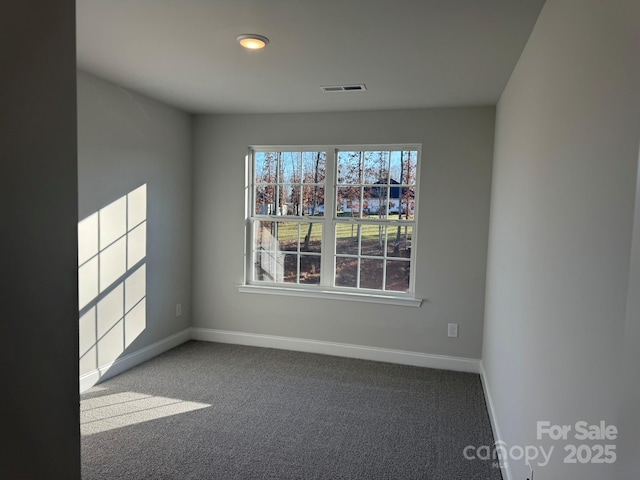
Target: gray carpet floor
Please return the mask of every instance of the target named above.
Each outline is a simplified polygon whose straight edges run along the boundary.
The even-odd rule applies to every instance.
[[[493,439],[479,375],[288,351],[191,341],[90,389],[81,396],[82,472],[84,480],[135,479],[360,479],[498,480],[503,477],[493,461],[465,460],[463,450],[466,445],[493,445]]]

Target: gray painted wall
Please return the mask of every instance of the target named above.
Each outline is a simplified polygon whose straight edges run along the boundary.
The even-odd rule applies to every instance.
[[[619,448],[619,457],[618,471],[620,480],[635,480],[638,475],[638,466],[637,461],[640,450],[640,415],[637,410],[640,403],[640,240],[640,170],[636,187],[636,196],[634,228],[631,255],[631,263],[627,304],[627,312],[624,336],[623,364],[622,373],[619,377],[620,383],[620,409],[618,421],[622,431],[622,436]],[[636,82],[640,86],[640,77]]]
[[[443,109],[322,114],[239,115],[196,116],[194,135],[194,219],[193,326],[345,343],[471,358],[480,358],[483,320],[486,256],[495,109],[491,107],[479,108]],[[331,144],[417,143],[423,144],[421,174],[416,295],[425,299],[422,308],[239,293],[235,287],[243,282],[244,202],[244,160],[248,145],[314,145]],[[447,322],[460,323],[460,339],[447,339]]]
[[[565,444],[579,441],[550,443],[536,440],[536,421],[573,425],[580,420],[596,423],[603,420],[626,430],[618,415],[618,386],[623,346],[640,123],[638,103],[638,58],[632,40],[640,18],[639,2],[602,3],[596,0],[548,0],[498,105],[489,247],[483,361],[503,438],[509,445],[556,445],[551,466],[534,469],[536,479],[614,479],[616,466],[563,464]],[[514,479],[523,479],[527,472],[521,462],[512,461]],[[638,348],[638,333],[628,348]]]
[[[78,368],[77,285],[75,265],[77,252],[76,230],[77,214],[75,49],[75,2],[68,0],[41,2],[25,0],[3,8],[0,49],[4,73],[0,78],[0,140],[2,245],[1,282],[2,313],[0,324],[0,358],[2,385],[0,409],[3,413],[2,433],[3,445],[0,451],[0,469],[2,478],[40,479],[45,478],[80,479]]]
[[[144,329],[126,349],[129,339],[117,351],[108,337],[98,340],[98,357],[93,350],[82,359],[80,373],[84,375],[109,360],[131,353],[180,331],[190,326],[191,266],[191,119],[189,115],[152,99],[133,93],[85,73],[78,73],[78,161],[79,221],[84,219],[146,183],[146,256],[143,262],[146,267],[146,324]],[[81,321],[80,335],[82,350],[86,350],[97,337],[91,321]],[[119,316],[108,311],[103,317],[112,316],[107,321],[99,317],[99,322],[114,324],[112,332],[120,331],[115,335],[122,337],[122,322],[117,323]],[[182,303],[182,316],[176,318],[175,305]],[[104,298],[100,296],[95,302],[100,313],[100,303]]]

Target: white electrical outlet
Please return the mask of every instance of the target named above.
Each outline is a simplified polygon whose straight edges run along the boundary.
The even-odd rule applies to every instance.
[[[180,317],[182,314],[182,305],[180,304],[176,304],[176,317]]]
[[[449,323],[448,326],[448,337],[454,338],[458,338],[458,324],[456,323]]]

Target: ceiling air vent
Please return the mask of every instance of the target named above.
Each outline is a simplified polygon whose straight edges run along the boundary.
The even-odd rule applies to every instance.
[[[366,91],[366,86],[363,84],[351,84],[347,85],[341,85],[321,86],[320,88],[326,93],[348,92],[359,91]]]

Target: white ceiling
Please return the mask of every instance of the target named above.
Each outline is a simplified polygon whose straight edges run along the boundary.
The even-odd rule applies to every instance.
[[[496,103],[529,36],[544,0],[77,0],[77,51],[79,68],[120,85],[156,98],[192,113],[233,113],[302,112],[487,105]],[[270,43],[263,51],[246,51],[235,40],[242,33],[257,33],[269,37]],[[367,92],[322,93],[320,85],[365,83]]]

